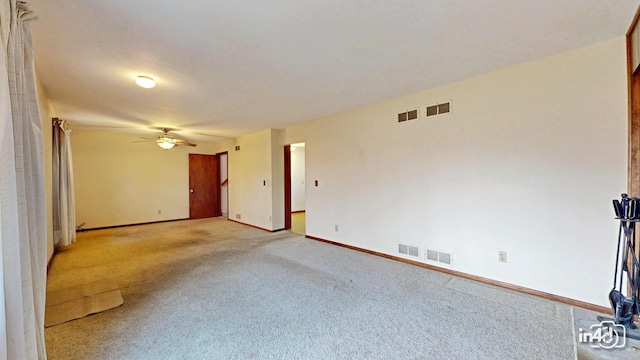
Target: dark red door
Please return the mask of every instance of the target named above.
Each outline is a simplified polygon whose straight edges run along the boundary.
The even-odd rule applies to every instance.
[[[221,216],[219,166],[219,160],[217,155],[209,155],[189,154],[189,181],[190,203],[190,218],[192,219]]]

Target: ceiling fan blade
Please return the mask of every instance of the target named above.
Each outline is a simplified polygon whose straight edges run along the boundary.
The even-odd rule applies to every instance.
[[[197,146],[197,144],[188,142],[184,140],[179,139],[175,139],[175,144],[178,145],[185,145],[193,147]]]
[[[150,142],[155,142],[155,140],[139,140],[137,141],[131,141],[135,143]]]
[[[144,137],[139,137],[139,138],[150,141],[156,141],[157,139],[150,138]]]

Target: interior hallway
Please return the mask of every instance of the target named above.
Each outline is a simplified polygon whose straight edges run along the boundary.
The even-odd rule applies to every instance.
[[[306,235],[306,213],[307,212],[304,211],[300,212],[296,212],[291,214],[291,227],[290,231],[294,233],[302,235]]]

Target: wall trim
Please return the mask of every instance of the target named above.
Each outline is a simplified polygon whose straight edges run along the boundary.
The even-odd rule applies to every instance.
[[[92,228],[83,229],[79,231],[75,231],[77,232],[81,232],[99,230],[116,228],[134,226],[143,225],[156,224],[161,223],[178,221],[187,220],[192,220],[189,218],[180,218],[178,219],[173,219],[157,221],[138,223],[109,226]],[[196,220],[198,219],[193,219]]]
[[[232,222],[233,222],[247,226],[251,227],[268,232],[276,232],[280,231],[285,230],[284,228],[271,230],[257,226],[246,223],[231,219],[227,219]]]
[[[523,293],[581,308],[601,313],[610,315],[612,311],[610,308],[577,300],[532,289],[508,283],[487,278],[466,273],[454,270],[448,269],[390,255],[371,250],[366,249],[344,244],[324,239],[308,235],[305,235],[306,238],[346,248],[389,259],[394,260],[428,269],[488,284],[493,285]]]
[[[298,211],[291,211],[292,214],[303,213],[307,212],[305,211],[307,210],[300,210]]]
[[[58,248],[54,246],[54,250],[51,256],[48,261],[46,268],[46,274],[48,275],[52,266],[54,259],[55,258],[58,251]]]

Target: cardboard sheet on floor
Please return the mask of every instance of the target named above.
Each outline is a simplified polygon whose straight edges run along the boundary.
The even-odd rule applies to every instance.
[[[114,308],[123,304],[123,299],[117,281],[108,279],[105,279],[89,283],[47,292],[45,315],[45,327],[48,327]]]

